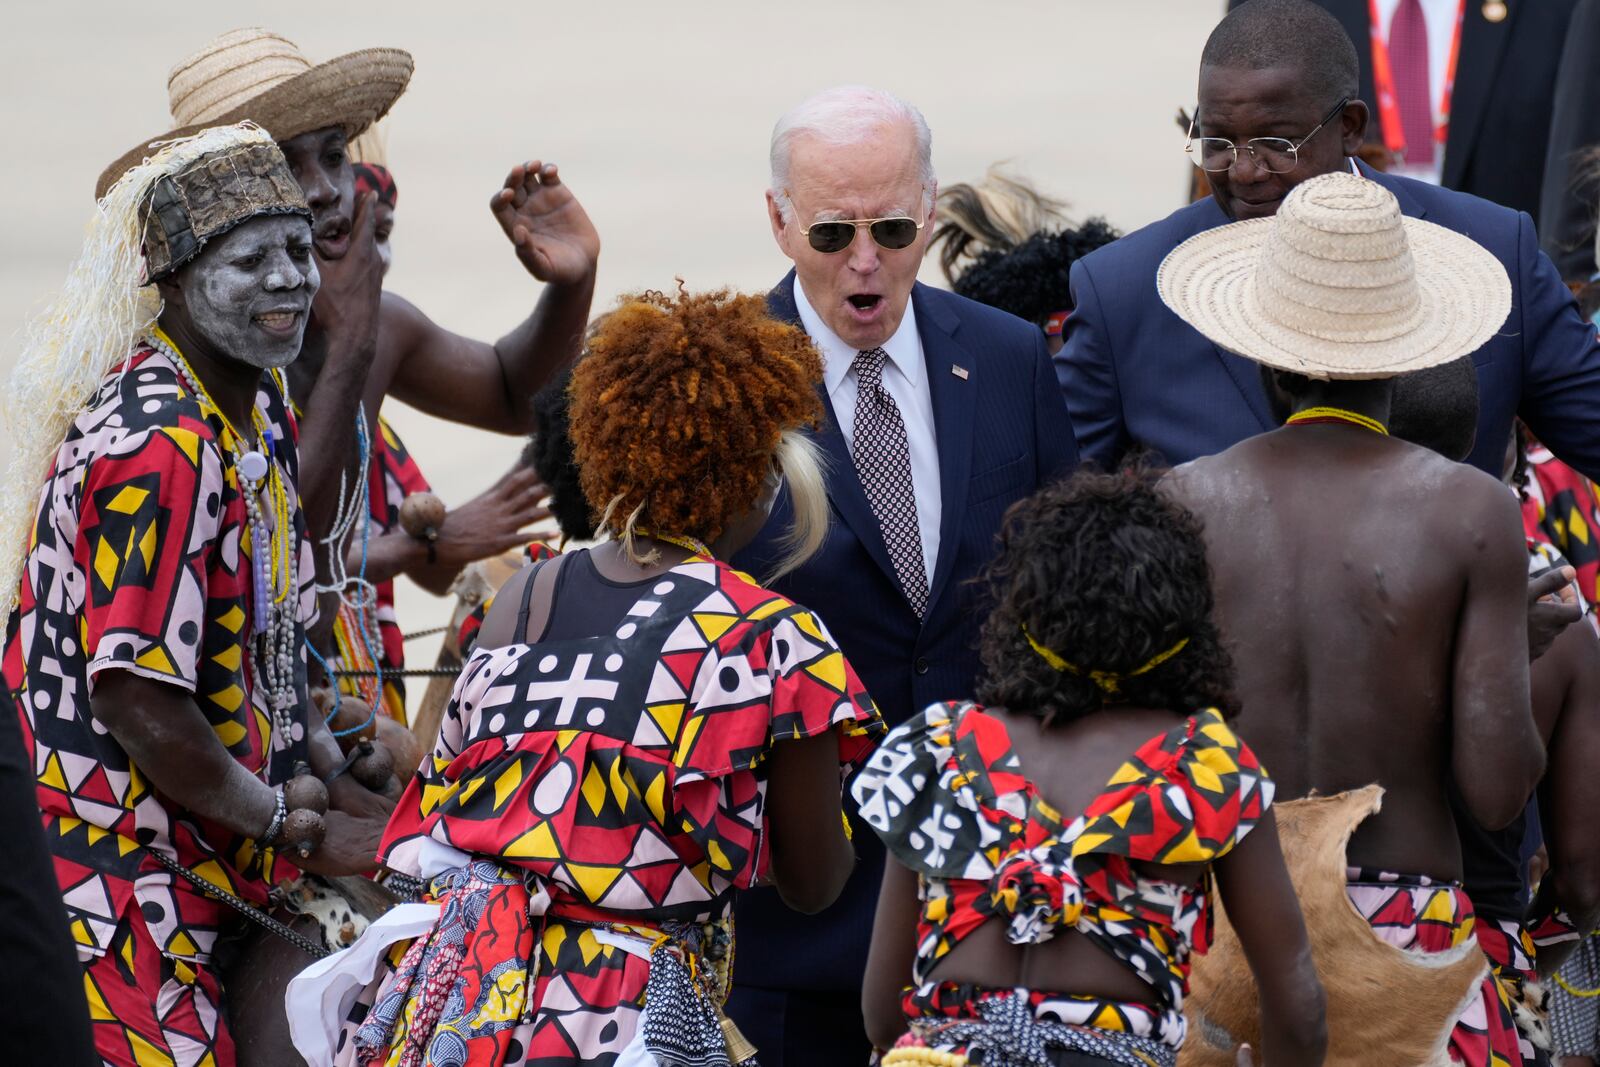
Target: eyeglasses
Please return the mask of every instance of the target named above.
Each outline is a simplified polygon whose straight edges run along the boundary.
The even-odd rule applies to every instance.
[[[888,250],[900,250],[908,247],[916,240],[926,221],[917,221],[905,215],[881,218],[821,221],[799,229],[800,234],[806,238],[813,249],[826,255],[844,251],[853,243],[858,230],[865,226],[877,245]]]
[[[1311,131],[1297,142],[1275,137],[1253,138],[1240,147],[1225,138],[1193,137],[1198,115],[1190,121],[1184,150],[1196,167],[1212,173],[1227,171],[1237,162],[1239,149],[1243,148],[1255,162],[1270,173],[1285,173],[1297,166],[1299,150],[1338,114],[1342,111],[1350,100],[1344,96]]]

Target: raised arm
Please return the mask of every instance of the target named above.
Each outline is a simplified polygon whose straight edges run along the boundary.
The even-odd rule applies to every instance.
[[[436,416],[508,434],[523,434],[534,430],[531,400],[537,389],[578,353],[590,310],[600,243],[594,226],[553,165],[534,161],[516,166],[491,199],[490,208],[529,274],[546,284],[530,317],[494,344],[469,339],[438,326],[407,301],[387,293],[384,299],[382,344],[395,367],[390,392],[412,406]]]
[[[1056,374],[1066,405],[1081,457],[1108,469],[1114,467],[1129,446],[1106,319],[1093,278],[1082,260],[1071,266],[1070,286],[1075,309],[1066,322],[1064,347],[1054,356]]]
[[[1272,811],[1268,810],[1251,833],[1214,864],[1216,881],[1224,905],[1252,971],[1259,993],[1263,1062],[1272,1067],[1318,1067],[1323,1061],[1327,1042],[1325,993],[1315,970],[1301,909],[1286,869]]]
[[[1520,813],[1544,769],[1544,752],[1531,711],[1527,635],[1527,556],[1519,508],[1514,498],[1499,483],[1469,468],[1460,468],[1458,486],[1451,489],[1461,527],[1458,538],[1465,561],[1465,591],[1457,624],[1452,679],[1452,770],[1471,815],[1486,829],[1501,829]]]
[[[302,357],[322,360],[309,396],[297,398],[303,411],[299,426],[299,492],[309,529],[317,539],[330,530],[338,500],[340,480],[352,455],[354,422],[377,348],[383,265],[373,239],[376,197],[370,193],[358,198],[348,252],[339,260],[317,259],[321,280]],[[324,552],[318,551],[319,580],[326,581]]]

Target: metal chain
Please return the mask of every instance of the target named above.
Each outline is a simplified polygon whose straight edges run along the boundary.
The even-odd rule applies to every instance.
[[[402,669],[386,668],[381,671],[381,677],[456,677],[462,672],[462,666],[441,668],[420,668]],[[330,671],[333,676],[343,678],[371,678],[379,676],[380,671],[352,669],[348,670],[337,669]]]
[[[328,949],[310,940],[283,923],[224,889],[215,885],[193,871],[177,863],[163,853],[147,847],[146,852],[171,873],[180,876],[208,895],[223,900],[246,917],[316,959],[323,959],[331,954]]]
[[[449,626],[439,626],[415,631],[403,634],[402,641],[409,641],[439,634],[447,632],[450,628]]]

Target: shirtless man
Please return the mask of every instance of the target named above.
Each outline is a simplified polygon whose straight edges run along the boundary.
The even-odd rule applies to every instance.
[[[1177,469],[1166,482],[1173,496],[1203,518],[1221,625],[1233,648],[1242,713],[1237,721],[1287,799],[1381,784],[1384,808],[1360,826],[1349,845],[1353,901],[1370,922],[1382,911],[1379,935],[1406,948],[1441,952],[1471,937],[1471,903],[1459,888],[1463,864],[1446,788],[1453,776],[1468,811],[1486,828],[1502,828],[1520,814],[1543,769],[1543,749],[1530,711],[1524,539],[1516,503],[1493,477],[1387,435],[1394,375],[1452,361],[1474,350],[1505,321],[1511,291],[1502,267],[1471,240],[1402,215],[1392,194],[1363,178],[1338,172],[1297,185],[1273,219],[1214,229],[1179,246],[1162,265],[1157,284],[1170,307],[1220,346],[1260,363],[1288,425]],[[1465,1063],[1489,1063],[1482,1004],[1476,1002],[1457,1027],[1452,1050]],[[1515,1037],[1494,1049],[1515,1062]],[[1482,995],[1497,1004],[1491,978]]]

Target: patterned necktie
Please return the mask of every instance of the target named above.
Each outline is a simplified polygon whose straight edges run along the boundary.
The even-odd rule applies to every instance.
[[[911,470],[907,433],[901,412],[881,380],[888,353],[881,347],[859,352],[854,362],[858,385],[851,456],[860,482],[879,525],[897,577],[908,600],[920,619],[924,614],[929,592]]]
[[[1401,0],[1391,22],[1389,48],[1396,101],[1400,115],[1405,141],[1405,163],[1431,165],[1435,156],[1435,136],[1432,105],[1428,30],[1420,0]]]

